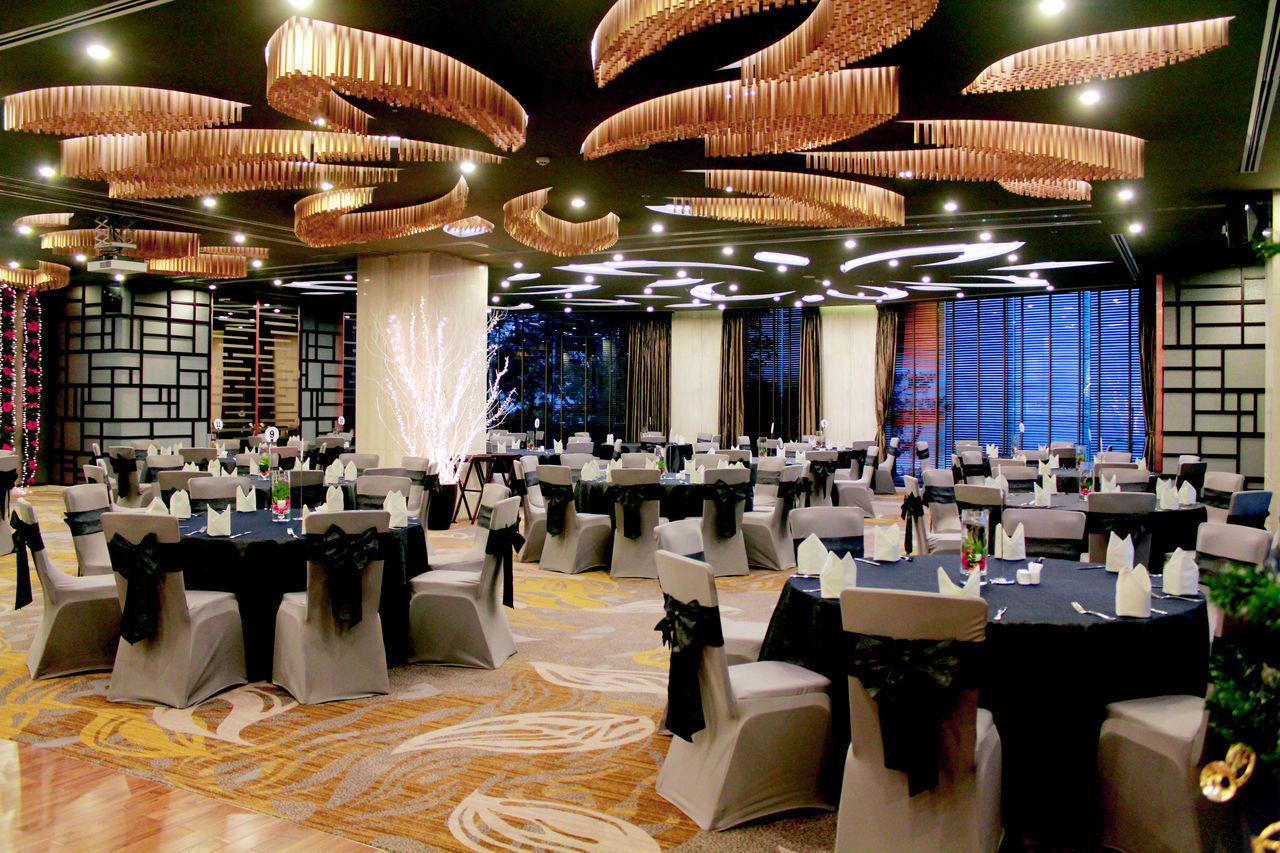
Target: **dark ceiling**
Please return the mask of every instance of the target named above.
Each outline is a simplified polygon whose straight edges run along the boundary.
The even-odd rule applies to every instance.
[[[1092,203],[1046,201],[1010,194],[995,184],[865,179],[906,195],[906,227],[862,230],[761,227],[657,214],[645,208],[678,196],[713,194],[690,169],[724,168],[804,169],[800,155],[707,159],[700,141],[669,143],[584,162],[578,149],[587,133],[608,115],[642,100],[736,75],[720,68],[782,37],[809,14],[809,5],[751,15],[685,36],[599,90],[592,79],[589,40],[611,0],[423,0],[375,3],[316,0],[300,11],[286,0],[178,0],[10,48],[0,35],[0,93],[70,84],[111,83],[177,89],[250,103],[240,127],[305,127],[265,105],[264,45],[279,24],[293,13],[386,34],[442,51],[491,77],[518,99],[530,115],[527,144],[501,165],[480,167],[470,176],[469,210],[498,224],[493,235],[460,240],[439,231],[385,243],[321,250],[304,247],[292,234],[292,207],[302,192],[253,192],[221,196],[216,210],[206,212],[195,197],[148,202],[109,201],[104,184],[37,177],[38,165],[58,163],[57,137],[14,133],[0,135],[0,224],[30,213],[74,210],[85,228],[96,211],[123,214],[142,226],[199,230],[207,243],[224,243],[237,231],[273,254],[254,282],[329,277],[354,270],[356,254],[433,250],[470,257],[490,265],[490,290],[505,305],[517,304],[521,285],[582,284],[584,274],[555,269],[569,263],[599,263],[614,255],[683,265],[689,277],[740,285],[739,295],[792,291],[784,300],[823,293],[822,279],[850,295],[862,286],[921,280],[968,282],[970,295],[1014,291],[974,289],[992,268],[1009,263],[1002,258],[931,268],[914,266],[947,259],[937,255],[839,272],[840,263],[859,255],[934,244],[977,243],[985,230],[994,242],[1022,242],[1018,262],[1102,261],[1106,264],[1042,272],[1041,277],[1060,288],[1130,283],[1132,279],[1111,235],[1124,234],[1145,282],[1157,273],[1180,273],[1245,259],[1242,207],[1249,202],[1268,220],[1271,188],[1280,187],[1280,164],[1271,141],[1258,174],[1239,173],[1266,12],[1266,0],[1069,0],[1061,15],[1044,15],[1037,0],[942,0],[934,17],[901,44],[858,64],[901,66],[901,118],[988,118],[1085,125],[1146,138],[1146,179],[1095,184]],[[958,94],[985,65],[1018,50],[1078,35],[1232,15],[1229,46],[1178,65],[1094,85],[1104,97],[1092,108],[1079,103],[1079,86],[997,95]],[[562,259],[529,249],[509,238],[501,227],[504,200],[543,187],[553,187],[548,212],[574,221],[617,212],[623,233],[617,245],[601,255]],[[376,118],[373,131],[494,151],[487,139],[467,126],[416,111],[361,102]],[[398,183],[378,189],[376,207],[409,204],[443,195],[457,179],[457,163],[408,166]],[[94,3],[30,1],[0,8],[1,34],[97,7]],[[910,125],[892,121],[831,150],[911,148]],[[600,276],[576,300],[638,295],[647,278]],[[0,254],[31,264],[40,256],[37,240],[0,228]],[[784,272],[751,258],[760,249],[802,255],[812,263]],[[655,290],[657,308],[690,301],[688,287]],[[517,262],[541,278],[500,287]],[[98,41],[114,52],[104,63],[87,58],[83,48]],[[698,263],[733,263],[760,271],[699,268]],[[1115,197],[1121,185],[1136,192],[1127,205]],[[548,298],[528,298],[540,308],[564,304]],[[942,211],[945,200],[959,202],[955,214]],[[569,207],[575,195],[588,201],[582,210]],[[912,290],[912,298],[937,298],[937,293]],[[1143,223],[1142,234],[1128,233],[1132,221]]]

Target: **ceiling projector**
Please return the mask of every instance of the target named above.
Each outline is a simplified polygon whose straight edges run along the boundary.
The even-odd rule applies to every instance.
[[[147,261],[127,257],[120,254],[124,250],[136,248],[136,244],[123,242],[103,241],[99,239],[94,247],[99,257],[86,262],[86,270],[90,272],[116,274],[146,273],[148,269]]]

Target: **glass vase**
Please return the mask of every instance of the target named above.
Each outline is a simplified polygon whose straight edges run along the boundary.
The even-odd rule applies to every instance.
[[[981,579],[985,580],[988,551],[988,510],[964,510],[961,515],[961,554],[962,566],[967,573],[978,572]]]
[[[270,472],[270,485],[269,498],[272,521],[279,523],[288,523],[290,519],[290,508],[291,504],[289,484],[286,472],[278,468],[272,468]]]

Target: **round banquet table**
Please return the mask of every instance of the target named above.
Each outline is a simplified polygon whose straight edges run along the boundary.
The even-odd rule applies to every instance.
[[[687,478],[676,474],[664,474],[659,477],[664,496],[660,499],[660,516],[670,521],[693,517],[701,517],[703,500],[697,491],[697,486],[689,483]],[[602,477],[595,480],[579,481],[575,487],[575,508],[578,512],[607,515],[613,517],[613,502],[607,493],[613,484]]]
[[[1039,586],[987,585],[981,590],[990,607],[980,685],[980,705],[992,711],[1002,741],[1004,821],[1010,835],[1058,841],[1091,837],[1096,824],[1095,762],[1100,726],[1109,702],[1162,694],[1204,695],[1207,681],[1208,627],[1205,602],[1153,598],[1153,607],[1168,612],[1148,619],[1122,618],[1110,622],[1074,611],[1069,602],[1079,601],[1087,608],[1114,614],[1115,575],[1097,565],[1047,559]],[[842,767],[848,740],[848,709],[839,600],[821,598],[819,579],[792,577],[784,587],[769,625],[759,659],[791,662],[823,674],[833,681],[832,712],[836,765]],[[858,586],[937,592],[937,567],[945,567],[954,581],[960,582],[959,555],[929,555],[890,564],[858,563]],[[988,574],[1011,578],[1027,562],[991,560]],[[1009,607],[1001,621],[989,621],[1003,605]]]
[[[232,512],[231,532],[236,538],[211,537],[200,531],[206,524],[206,514],[198,513],[178,523],[181,535],[179,554],[187,589],[223,591],[236,594],[242,621],[247,672],[250,681],[270,679],[273,656],[276,612],[284,593],[306,590],[306,549],[299,510],[292,511],[290,524],[272,522],[268,509],[254,512]],[[397,665],[407,660],[408,632],[409,578],[428,570],[425,532],[417,519],[411,519],[409,526],[392,530],[381,536],[384,563],[379,610],[388,665]]]

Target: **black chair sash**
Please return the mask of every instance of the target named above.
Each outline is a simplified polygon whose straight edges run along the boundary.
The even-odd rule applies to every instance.
[[[926,460],[930,458],[930,451],[928,447],[920,449],[919,447],[916,451],[916,457],[921,460]]]
[[[117,533],[107,542],[113,570],[128,581],[124,607],[121,614],[121,637],[131,644],[153,638],[159,629],[160,607],[160,580],[163,573],[181,570],[173,567],[174,543],[160,544],[155,533],[148,533],[139,543],[133,544]]]
[[[809,473],[812,478],[814,495],[823,496],[828,495],[828,482],[837,469],[837,461],[832,461],[810,461],[809,466]]]
[[[326,499],[327,490],[323,483],[310,484],[295,486],[290,489],[290,493],[292,505],[295,509],[304,506],[309,507],[324,503]],[[194,499],[192,503],[193,512],[197,509]],[[217,506],[215,501],[215,508],[221,510],[226,506]],[[381,508],[381,504],[377,508]]]
[[[133,475],[137,474],[138,466],[136,458],[122,457],[112,457],[112,464],[117,476],[117,489],[119,497],[127,498],[133,495],[134,479]]]
[[[963,463],[961,466],[961,473],[966,482],[969,477],[984,477],[990,475],[989,461],[980,463]]]
[[[1007,494],[1029,494],[1034,492],[1034,487],[1037,481],[1022,479],[1007,479],[1008,485]]]
[[[824,547],[830,552],[834,552],[841,556],[849,554],[855,557],[861,557],[864,553],[864,541],[862,536],[843,536],[819,537]],[[793,539],[793,547],[798,549],[804,539]]]
[[[546,522],[546,533],[550,536],[558,536],[563,534],[567,509],[574,501],[574,490],[572,486],[568,485],[544,483],[541,488],[547,513]]]
[[[412,486],[416,486],[422,488],[427,488],[427,480],[428,476],[426,470],[407,470],[406,474],[410,481]]]
[[[484,553],[497,557],[502,572],[503,594],[503,605],[509,608],[514,608],[513,582],[513,554],[524,546],[525,540],[518,530],[518,524],[512,524],[506,527],[490,529]]]
[[[355,499],[355,509],[360,510],[379,510],[383,509],[385,501],[385,495],[356,494]]]
[[[1119,537],[1132,536],[1136,539],[1148,532],[1147,513],[1117,513],[1092,510],[1087,512],[1086,519],[1086,531],[1091,534],[1101,534],[1105,536],[1114,531]]]
[[[1265,523],[1269,514],[1271,498],[1271,492],[1259,491],[1261,492],[1243,493],[1236,497],[1234,507],[1229,507],[1230,513],[1227,518],[1227,523],[1243,525],[1265,530]]]
[[[682,602],[664,593],[663,598],[666,615],[654,628],[662,634],[663,644],[671,648],[668,685],[667,728],[675,735],[692,743],[692,736],[706,727],[698,674],[705,647],[723,647],[723,638],[718,607],[705,607],[696,602]]]
[[[1200,501],[1208,506],[1223,509],[1229,509],[1231,499],[1233,492],[1215,489],[1210,487],[1206,487],[1199,492]]]
[[[877,705],[881,730],[885,767],[907,773],[910,797],[937,787],[942,724],[952,711],[961,692],[976,685],[980,644],[953,640],[910,640],[845,632],[847,674],[859,680]]]
[[[715,523],[717,536],[724,538],[733,537],[737,532],[737,505],[740,500],[744,502],[751,498],[753,491],[750,483],[731,484],[721,481],[703,484],[698,490],[699,496],[713,503],[715,510]]]
[[[623,531],[625,538],[635,540],[643,535],[641,509],[644,503],[650,501],[660,501],[666,492],[657,482],[628,485],[615,485],[608,488],[605,495],[610,502],[620,504],[623,508]]]
[[[10,492],[17,485],[19,471],[15,468],[14,470],[4,471],[0,471],[0,518],[8,516],[10,511]]]
[[[1082,553],[1087,550],[1086,544],[1082,539],[1060,538],[1028,538],[1026,540],[1026,553],[1028,557],[1058,559],[1078,561]]]
[[[223,511],[234,504],[234,499],[230,498],[192,498],[191,503],[192,515],[205,512],[210,508],[218,512]]]
[[[45,550],[38,523],[27,524],[15,513],[10,514],[10,522],[16,565],[15,611],[29,604],[33,601],[27,552],[29,549],[33,559],[36,552]]]
[[[954,486],[932,486],[926,485],[923,489],[923,503],[927,505],[932,504],[952,504],[956,503],[955,492]]]
[[[909,553],[914,553],[923,551],[925,533],[923,524],[924,508],[924,502],[919,494],[907,493],[904,497],[900,517],[905,520],[905,543]],[[912,545],[914,535],[916,544]]]
[[[340,627],[350,628],[362,622],[362,588],[363,574],[369,563],[381,557],[381,547],[377,530],[371,527],[354,534],[347,534],[338,525],[331,525],[324,534],[307,534],[307,559],[319,564],[325,573],[328,584],[332,615]]]
[[[281,470],[293,470],[298,461],[297,457],[290,456],[286,457],[280,456],[282,457],[277,457],[277,467]]]
[[[806,493],[811,489],[811,485],[807,479],[800,479],[789,482],[778,482],[777,500],[781,506],[782,519],[785,524],[789,516],[789,512],[794,508],[801,495]]]
[[[109,510],[109,506],[100,508],[64,513],[64,518],[73,537],[93,534],[102,532],[101,515]]]
[[[484,529],[488,530],[490,527],[493,510],[492,506],[480,504],[477,511],[476,525],[478,529]]]
[[[756,471],[756,485],[776,485],[780,482],[781,472],[775,469],[765,469],[761,468]]]

